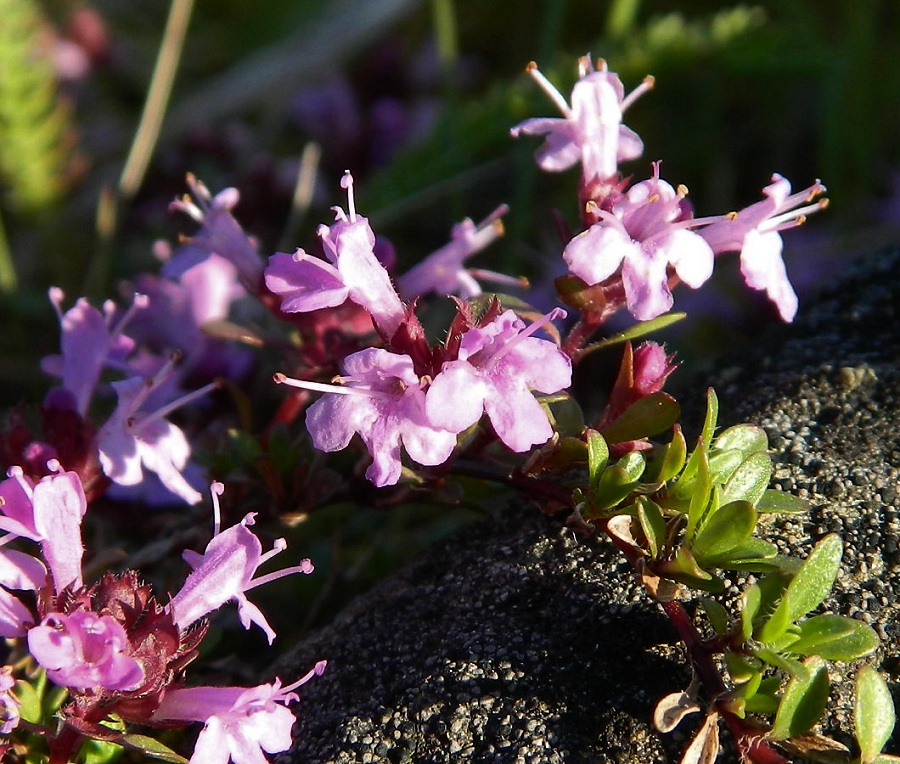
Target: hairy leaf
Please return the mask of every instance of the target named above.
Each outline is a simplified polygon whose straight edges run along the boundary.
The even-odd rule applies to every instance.
[[[826,707],[830,686],[827,670],[823,659],[813,656],[804,661],[804,666],[808,669],[807,676],[793,676],[788,683],[778,708],[770,737],[776,740],[789,738],[806,733],[821,719]]]
[[[768,447],[767,437],[762,428],[751,424],[740,424],[724,429],[715,439],[713,445],[716,450],[737,450],[745,457],[757,452],[765,452]]]
[[[592,429],[588,429],[586,434],[588,453],[588,467],[589,483],[591,491],[595,491],[599,483],[602,472],[607,465],[609,457],[609,449],[606,441],[600,433]]]
[[[796,620],[814,609],[823,602],[830,592],[839,570],[842,553],[842,540],[835,534],[829,534],[819,541],[789,584],[785,596],[788,602],[788,614],[790,621]]]
[[[752,534],[757,522],[757,514],[749,502],[735,501],[720,507],[703,525],[691,544],[692,551],[701,565],[713,559],[721,559],[728,552],[746,541]]]
[[[893,731],[896,720],[894,705],[888,686],[877,670],[870,666],[865,666],[859,672],[856,683],[856,695],[854,707],[854,720],[857,741],[861,752],[860,758],[861,764],[870,764],[876,761],[882,749]]]
[[[769,455],[764,452],[757,452],[747,457],[734,472],[725,484],[723,501],[728,502],[742,500],[754,505],[761,499],[770,481],[773,469]]]
[[[800,655],[810,655],[815,654],[827,660],[853,660],[873,652],[878,646],[880,641],[876,632],[866,624],[848,617],[837,615],[820,615],[807,620],[800,625],[799,639],[790,645],[790,652]]]

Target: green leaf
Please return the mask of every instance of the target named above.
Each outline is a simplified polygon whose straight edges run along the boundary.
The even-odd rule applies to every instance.
[[[809,511],[809,503],[805,500],[788,493],[772,489],[766,489],[761,498],[756,504],[756,508],[759,513],[772,513],[793,514],[805,512]]]
[[[702,596],[699,600],[715,633],[720,636],[725,636],[728,630],[729,619],[725,609],[719,602]]]
[[[92,739],[86,739],[81,747],[79,753],[78,761],[84,764],[110,764],[120,758],[124,751],[122,746],[112,742],[108,741]]]
[[[579,403],[569,394],[558,394],[553,396],[539,396],[538,399],[547,414],[555,431],[562,437],[578,437],[585,428],[584,414]]]
[[[187,764],[188,760],[173,751],[162,743],[155,739],[148,736],[137,734],[124,735],[118,742],[130,749],[138,751],[148,756],[176,764]]]
[[[839,570],[842,553],[842,543],[840,537],[835,534],[829,534],[819,541],[789,584],[784,597],[788,600],[789,620],[794,621],[818,607],[825,599],[830,592]]]
[[[746,656],[733,652],[729,651],[724,654],[725,661],[728,671],[733,681],[738,684],[744,684],[748,682],[755,676],[761,677],[759,669],[761,664],[757,661],[752,660]]]
[[[710,502],[711,483],[706,448],[701,441],[692,455],[684,472],[692,468],[696,470],[695,476],[690,485],[690,501],[688,509],[688,520],[684,536],[684,543],[690,544],[700,522],[705,515]]]
[[[588,429],[586,435],[588,454],[588,470],[590,490],[593,492],[597,489],[602,472],[607,465],[609,457],[609,449],[606,441],[600,433],[592,429]]]
[[[734,472],[725,484],[723,500],[727,503],[733,501],[747,501],[754,506],[763,495],[770,481],[773,469],[769,455],[764,452],[757,452],[747,457]]]
[[[700,438],[701,442],[708,448],[712,442],[715,429],[718,417],[718,400],[713,388],[709,388],[707,392],[707,410]]]
[[[790,652],[800,655],[818,655],[827,660],[854,660],[876,650],[880,642],[876,631],[866,624],[848,617],[828,614],[813,617],[800,624],[799,639],[789,646]]]
[[[756,637],[761,643],[770,644],[781,638],[787,631],[788,628],[793,622],[787,596],[785,595],[774,610],[755,632]]]
[[[757,617],[759,613],[762,600],[762,592],[759,584],[752,584],[744,590],[742,597],[741,620],[741,634],[744,642],[748,641],[752,636]]]
[[[673,436],[671,442],[660,448],[649,466],[644,478],[652,482],[665,483],[673,479],[684,467],[687,455],[686,442],[680,427],[676,424],[673,428]]]
[[[736,450],[728,450],[711,452],[709,459],[710,472],[713,482],[724,485],[745,459],[745,455]]]
[[[691,549],[701,566],[712,558],[720,558],[728,552],[746,541],[752,534],[757,522],[757,514],[749,503],[742,501],[735,501],[720,507],[703,525],[691,544]]]
[[[680,416],[680,406],[673,397],[666,393],[659,391],[638,399],[623,414],[602,430],[603,435],[609,443],[619,443],[642,439],[665,431],[677,422]]]
[[[674,559],[660,563],[656,566],[656,570],[659,574],[698,589],[711,592],[721,592],[724,588],[724,584],[721,580],[699,566],[692,553],[686,547],[679,547]]]
[[[895,711],[890,691],[886,683],[879,673],[872,666],[864,666],[857,675],[854,711],[854,721],[857,741],[860,748],[860,764],[870,764],[875,761],[892,733],[896,720]]]
[[[600,509],[608,509],[614,507],[629,495],[637,485],[645,466],[644,457],[638,452],[630,452],[615,464],[607,467],[602,473],[591,503],[593,508]]]
[[[639,497],[637,503],[638,518],[649,547],[651,557],[656,558],[665,544],[667,528],[665,519],[658,505],[646,497]]]
[[[806,677],[795,676],[789,681],[779,704],[772,730],[768,736],[775,740],[783,740],[806,733],[821,719],[826,707],[830,686],[828,675],[824,660],[814,656],[803,662],[809,673]]]
[[[756,452],[767,452],[768,444],[766,433],[760,427],[750,424],[740,424],[725,429],[714,440],[713,447],[718,450],[737,450],[745,457]]]
[[[586,346],[581,352],[581,357],[597,350],[621,344],[630,340],[634,340],[677,323],[686,317],[687,313],[668,313],[646,322],[640,322],[617,334],[605,339]]]
[[[19,712],[22,720],[34,724],[39,724],[43,722],[42,705],[41,696],[31,684],[22,680],[18,680],[15,685],[14,693],[16,698],[19,702]]]

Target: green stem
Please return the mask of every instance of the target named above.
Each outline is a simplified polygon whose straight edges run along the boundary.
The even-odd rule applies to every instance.
[[[157,143],[183,49],[187,31],[195,0],[172,0],[159,51],[141,117],[115,191],[107,189],[98,201],[97,226],[99,249],[88,276],[86,293],[103,293],[109,274],[113,240],[118,227],[120,206],[131,200],[142,183]]]

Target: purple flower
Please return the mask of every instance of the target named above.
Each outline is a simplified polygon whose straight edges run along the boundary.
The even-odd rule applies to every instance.
[[[309,574],[313,571],[312,563],[306,558],[299,565],[254,578],[258,567],[286,548],[284,539],[277,540],[272,550],[263,555],[261,543],[249,528],[254,522],[255,513],[247,514],[241,523],[219,532],[218,496],[225,488],[219,483],[213,483],[212,490],[216,522],[214,535],[202,555],[189,551],[184,552],[184,558],[192,569],[183,586],[170,603],[175,622],[182,631],[201,618],[231,600],[237,601],[240,620],[245,629],[249,629],[252,621],[266,633],[270,645],[276,636],[260,610],[247,599],[245,592],[264,583],[295,573]]]
[[[468,218],[453,227],[450,242],[431,254],[398,279],[397,285],[401,296],[407,300],[433,292],[442,295],[456,294],[467,299],[481,294],[482,290],[474,277],[520,286],[524,283],[520,280],[495,272],[464,268],[464,261],[487,246],[504,233],[501,218],[509,209],[503,205],[478,225]]]
[[[461,339],[458,359],[446,362],[426,393],[425,409],[429,422],[453,432],[461,432],[477,422],[485,412],[500,440],[517,453],[549,440],[554,432],[545,412],[531,391],[551,394],[568,387],[571,382],[571,362],[555,343],[530,336],[547,322],[566,315],[564,311],[556,309],[527,328],[512,310],[507,310],[485,326],[468,330]]]
[[[108,615],[99,616],[91,612],[77,611],[68,615],[61,613],[49,613],[39,625],[29,630],[27,635],[29,651],[47,671],[48,678],[58,685],[80,689],[101,688],[114,691],[135,689],[143,682],[144,674],[140,664],[125,651],[130,646],[123,626]]]
[[[72,308],[63,313],[61,307],[64,294],[59,288],[52,288],[49,293],[50,299],[58,315],[61,327],[61,355],[46,356],[41,362],[42,369],[47,373],[62,377],[63,386],[75,396],[78,411],[82,416],[86,414],[102,369],[108,365],[116,367],[123,365],[126,358],[134,349],[134,341],[122,334],[135,309],[147,306],[146,296],[135,294],[132,307],[113,325],[115,306],[111,301],[105,303],[103,313],[90,305],[86,299],[80,298]]]
[[[137,486],[143,481],[145,468],[156,474],[168,490],[189,504],[196,504],[203,497],[185,478],[182,473],[187,465],[191,450],[184,433],[176,426],[165,419],[166,415],[175,409],[211,391],[218,385],[213,382],[153,412],[147,412],[140,410],[151,393],[163,383],[171,371],[174,361],[170,361],[154,378],[135,377],[111,383],[118,396],[118,405],[110,418],[98,432],[99,459],[105,475],[121,486]]]
[[[298,699],[293,690],[313,677],[322,674],[327,663],[321,660],[307,675],[288,687],[281,687],[280,680],[252,688],[232,687],[195,687],[169,689],[152,718],[158,722],[183,721],[199,721],[205,724],[197,740],[190,764],[228,764],[229,759],[236,764],[268,764],[264,753],[274,754],[287,750],[292,744],[291,730],[296,717],[286,706]]]
[[[677,191],[659,177],[658,162],[654,167],[654,177],[636,184],[613,203],[611,211],[594,207],[593,211],[599,218],[598,222],[571,240],[562,254],[571,271],[590,285],[602,282],[614,275],[620,267],[627,307],[638,320],[645,321],[669,311],[673,302],[668,283],[668,266],[672,265],[679,278],[694,289],[702,285],[712,274],[714,254],[704,238],[687,228],[694,223],[683,201],[687,190],[680,186]]]
[[[710,218],[711,224],[698,231],[716,254],[728,251],[739,251],[741,268],[746,284],[753,289],[764,291],[776,305],[783,320],[790,322],[796,313],[798,305],[797,297],[788,279],[782,257],[783,243],[779,232],[804,223],[806,214],[822,209],[827,203],[827,199],[813,201],[827,190],[818,180],[805,190],[792,195],[790,181],[775,173],[771,183],[762,191],[767,198],[744,209],[718,218]]]
[[[67,587],[78,590],[83,584],[81,567],[83,552],[81,537],[81,521],[87,509],[87,504],[81,481],[75,472],[62,472],[58,462],[51,462],[48,466],[59,474],[45,476],[35,486],[23,474],[20,467],[10,468],[10,478],[1,485],[0,496],[13,498],[10,508],[13,518],[22,531],[18,533],[12,523],[4,525],[14,533],[40,542],[43,556],[50,570],[57,594]],[[25,582],[37,578],[37,570],[33,565],[26,572]],[[22,502],[23,495],[31,508],[31,518],[27,516],[27,505]],[[10,480],[18,484],[18,490],[9,485]],[[21,558],[17,558],[20,565],[25,564]],[[23,588],[39,588],[28,586]]]
[[[622,83],[616,74],[608,71],[605,62],[599,61],[599,69],[595,71],[588,57],[583,57],[579,62],[580,78],[573,88],[570,107],[562,95],[539,70],[533,61],[527,68],[528,72],[548,94],[563,114],[563,118],[535,118],[526,120],[511,129],[513,137],[521,135],[547,135],[545,142],[536,155],[538,166],[547,171],[563,171],[581,160],[584,182],[607,180],[618,174],[618,162],[637,158],[643,151],[642,141],[636,133],[622,124],[623,111],[653,85],[653,79],[649,77],[626,97]]]
[[[269,290],[283,298],[281,309],[285,312],[307,312],[327,307],[335,307],[350,299],[371,314],[374,324],[385,337],[391,337],[403,321],[405,314],[403,305],[392,284],[388,273],[375,254],[375,236],[366,218],[356,215],[351,174],[345,173],[341,183],[348,193],[348,213],[334,207],[337,222],[331,226],[320,226],[318,232],[329,262],[310,256],[300,248],[292,255],[277,253],[270,258],[265,273],[265,282]]]
[[[360,435],[373,460],[366,472],[366,477],[377,486],[396,485],[401,475],[401,445],[415,462],[429,466],[440,465],[448,459],[456,444],[456,435],[430,421],[425,412],[425,396],[423,382],[415,371],[412,358],[377,348],[369,348],[347,356],[343,361],[344,375],[338,379],[341,385],[330,385],[288,378],[283,375],[276,375],[276,382],[327,393],[307,410],[306,425],[315,447],[326,452],[338,451],[348,446],[354,434]]]
[[[15,596],[6,590],[36,591],[45,585],[47,572],[43,564],[37,559],[23,552],[0,548],[0,638],[11,639],[24,636],[28,625],[33,623],[34,618],[30,610]]]
[[[18,724],[20,719],[19,701],[12,690],[16,683],[12,675],[12,666],[5,665],[0,668],[0,734],[8,736]]]
[[[213,197],[205,186],[189,173],[187,182],[195,201],[187,195],[171,204],[170,209],[183,211],[201,224],[201,229],[196,235],[177,248],[162,272],[167,278],[177,278],[213,255],[218,255],[233,264],[245,286],[252,291],[256,291],[262,269],[262,263],[254,245],[230,212],[239,202],[239,192],[233,188],[226,188]]]

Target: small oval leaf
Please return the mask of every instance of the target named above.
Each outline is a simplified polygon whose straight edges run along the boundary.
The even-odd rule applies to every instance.
[[[819,541],[789,584],[785,596],[789,602],[789,620],[794,621],[810,612],[821,604],[830,592],[839,570],[842,553],[842,540],[835,534],[829,534]]]
[[[803,665],[809,670],[806,677],[795,676],[788,682],[777,711],[770,737],[775,740],[791,738],[806,733],[821,719],[826,707],[830,686],[828,675],[824,660],[814,656],[807,659]]]
[[[828,614],[813,617],[803,622],[800,626],[799,639],[790,646],[790,651],[799,655],[808,655],[815,654],[827,660],[854,660],[872,652],[878,647],[880,641],[876,632],[866,624],[848,617]]]
[[[890,691],[885,681],[875,669],[870,666],[865,666],[859,672],[856,683],[856,695],[854,707],[854,720],[857,741],[861,752],[860,758],[861,764],[871,764],[876,761],[882,749],[892,733],[896,720],[895,711]]]
[[[756,525],[757,515],[753,507],[745,501],[735,501],[720,507],[703,525],[691,544],[691,548],[701,565],[709,559],[720,557],[749,539]]]
[[[650,553],[652,558],[658,557],[660,550],[664,547],[666,536],[666,522],[658,505],[646,497],[640,497],[637,503],[638,518],[648,543]]]
[[[725,484],[723,492],[723,501],[728,502],[742,500],[754,505],[762,498],[771,478],[773,469],[771,460],[766,452],[756,452],[747,457],[737,468]]]
[[[609,443],[619,443],[642,439],[664,432],[677,422],[680,416],[680,406],[673,397],[666,393],[659,391],[640,398],[608,426],[603,428],[602,433]]]
[[[799,497],[789,493],[772,489],[766,489],[763,494],[762,498],[756,503],[756,508],[759,513],[770,513],[793,514],[805,512],[809,511],[809,502]]]
[[[740,424],[724,429],[715,439],[713,445],[716,450],[736,450],[740,452],[746,457],[753,453],[767,451],[768,441],[764,430],[756,425],[748,424]]]

